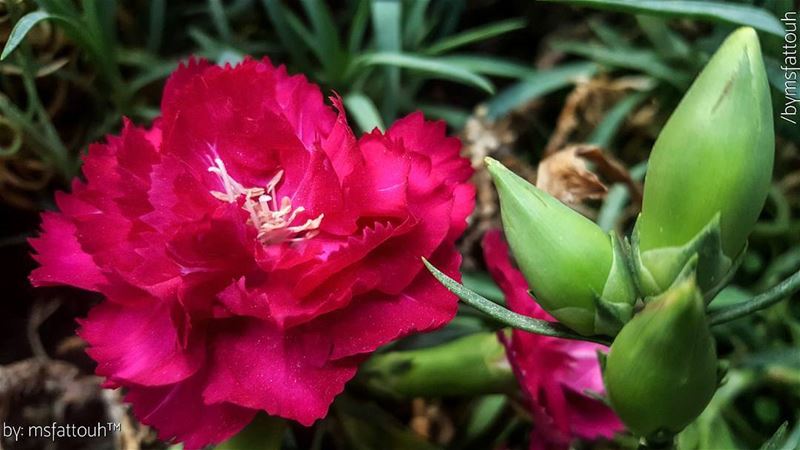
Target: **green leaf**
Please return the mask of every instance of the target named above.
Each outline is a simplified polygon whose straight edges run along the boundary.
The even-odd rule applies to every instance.
[[[402,12],[400,2],[396,0],[372,0],[372,25],[378,50],[385,52],[400,53],[402,46],[400,31],[401,16]]]
[[[479,88],[490,94],[494,92],[494,88],[491,82],[484,77],[455,65],[449,64],[436,59],[407,53],[391,53],[379,52],[365,55],[358,59],[358,65],[370,66],[374,65],[379,66],[384,65],[395,66],[426,74],[432,77],[450,80],[459,82]]]
[[[454,49],[460,47],[481,41],[513,31],[521,29],[525,27],[526,23],[525,19],[519,18],[515,18],[493,23],[461,32],[443,39],[433,44],[424,51],[429,55],[438,55]]]
[[[286,10],[279,0],[262,0],[262,4],[268,15],[270,22],[276,33],[281,44],[289,53],[294,63],[302,67],[308,67],[308,62],[305,56],[304,50],[294,35],[287,18]]]
[[[501,417],[508,403],[508,396],[499,394],[481,396],[476,400],[470,416],[464,428],[465,441],[470,442],[488,433]]]
[[[337,29],[330,11],[327,5],[323,2],[319,0],[300,0],[311,23],[314,34],[315,47],[319,49],[320,60],[329,72],[339,70],[338,66],[341,55],[340,42]]]
[[[389,53],[401,53],[402,49],[401,32],[400,28],[401,24],[402,5],[399,0],[372,0],[372,25],[378,51]],[[391,65],[383,69],[386,76],[386,84],[383,98],[382,109],[384,119],[391,122],[396,117],[400,96],[400,68]]]
[[[326,57],[321,47],[318,46],[316,42],[316,37],[296,15],[288,9],[283,8],[283,16],[288,26],[295,35],[300,38],[300,41],[317,56],[320,62]]]
[[[607,66],[630,69],[642,72],[668,82],[682,91],[690,84],[691,77],[688,73],[674,68],[664,63],[655,52],[650,50],[629,48],[622,51],[593,44],[588,44],[581,42],[562,41],[553,43],[553,49],[581,56]]]
[[[714,1],[702,1],[680,0],[665,1],[661,0],[544,0],[555,3],[561,3],[627,13],[653,15],[672,18],[688,18],[735,25],[749,26],[766,33],[782,38],[784,31],[782,24],[775,16],[763,9],[748,5],[725,3]]]
[[[760,450],[778,450],[782,448],[782,444],[786,435],[788,426],[788,422],[784,421],[782,424],[769,440],[764,443],[760,448]]]
[[[584,62],[566,64],[554,69],[543,71],[538,71],[505,89],[492,98],[487,104],[489,118],[496,119],[508,113],[518,107],[549,93],[573,84],[577,79],[591,77],[597,70],[595,63]]]
[[[587,139],[587,142],[606,148],[610,146],[613,138],[628,116],[647,96],[647,92],[637,92],[627,96],[621,100],[617,102],[593,131]]]
[[[361,47],[368,20],[370,15],[370,5],[369,0],[358,0],[358,2],[351,22],[348,41],[348,48],[350,53],[356,53]]]
[[[588,24],[591,29],[604,45],[614,48],[621,49],[629,47],[628,39],[613,27],[600,20],[594,19],[589,19]]]
[[[534,75],[538,72],[532,68],[522,63],[508,59],[482,55],[468,54],[460,54],[451,56],[439,57],[440,61],[459,66],[467,70],[480,74],[508,78],[523,78]]]
[[[150,3],[149,14],[148,33],[146,41],[146,47],[149,52],[156,53],[161,45],[164,27],[166,8],[166,0],[151,0]]]
[[[353,117],[360,129],[364,132],[369,132],[376,128],[382,131],[385,129],[382,119],[375,105],[370,98],[361,93],[350,93],[343,98],[348,111]]]
[[[27,14],[20,19],[15,25],[10,34],[0,57],[0,60],[5,60],[21,43],[30,30],[41,21],[48,20],[60,20],[65,22],[69,22],[68,18],[51,14],[45,11],[36,11]]]
[[[422,103],[415,103],[414,106],[424,113],[426,117],[436,119],[444,120],[448,125],[457,130],[463,129],[470,115],[470,112],[462,108],[453,107],[445,105],[438,105]]]
[[[405,18],[405,23],[403,29],[403,35],[404,42],[412,48],[416,48],[423,40],[428,30],[426,27],[426,13],[430,0],[412,0],[408,9],[408,13]]]
[[[643,32],[659,53],[668,58],[678,58],[688,63],[687,59],[691,56],[692,49],[680,34],[674,32],[669,28],[664,20],[657,17],[644,15],[638,15],[636,18],[639,25]]]
[[[434,267],[427,259],[423,258],[423,262],[427,268],[440,283],[466,303],[497,321],[503,324],[525,331],[546,336],[558,337],[568,339],[588,341],[609,345],[608,341],[600,337],[586,337],[575,333],[560,324],[532,318],[511,311],[487,299],[468,289]]]
[[[208,0],[208,6],[209,14],[220,38],[224,41],[230,43],[232,38],[231,31],[225,11],[221,0]]]

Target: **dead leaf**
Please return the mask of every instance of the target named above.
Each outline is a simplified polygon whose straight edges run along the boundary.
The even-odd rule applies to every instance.
[[[537,172],[536,186],[565,203],[574,206],[580,205],[587,200],[599,200],[604,198],[608,190],[607,183],[614,183],[621,182],[627,184],[633,195],[634,201],[640,201],[641,195],[639,187],[631,178],[625,166],[598,146],[585,144],[571,146],[552,154],[540,162]]]

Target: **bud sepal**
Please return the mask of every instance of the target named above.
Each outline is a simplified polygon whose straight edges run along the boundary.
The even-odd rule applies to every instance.
[[[633,271],[639,291],[646,297],[656,296],[670,287],[685,273],[692,260],[695,259],[697,283],[708,302],[728,281],[740,264],[746,249],[746,245],[733,260],[723,252],[721,237],[720,215],[716,214],[711,220],[697,235],[684,245],[658,248],[641,251],[638,222],[632,234],[632,243]]]

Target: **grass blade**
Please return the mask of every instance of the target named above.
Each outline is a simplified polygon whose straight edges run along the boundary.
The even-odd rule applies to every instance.
[[[687,73],[673,68],[663,62],[656,53],[649,50],[635,49],[627,49],[623,52],[616,49],[612,49],[592,44],[587,44],[580,42],[567,42],[563,41],[553,43],[554,49],[590,59],[598,63],[612,67],[629,69],[639,71],[665,81],[682,91],[686,89],[691,81],[691,76]]]
[[[20,19],[15,25],[8,38],[5,46],[0,56],[0,60],[5,60],[21,43],[25,37],[35,25],[42,21],[56,19],[60,16],[53,15],[44,11],[36,11],[27,14]],[[67,20],[65,17],[60,20]]]
[[[402,4],[397,0],[372,0],[372,25],[378,51],[389,53],[400,53],[402,49],[401,32],[400,28],[401,24]],[[396,118],[400,94],[400,72],[399,67],[391,65],[385,69],[387,85],[385,89],[386,94],[383,99],[382,109],[384,120],[391,121]]]
[[[382,131],[385,129],[382,119],[375,105],[370,98],[361,93],[350,93],[344,97],[344,102],[348,113],[352,115],[355,121],[363,132],[369,132],[376,128]]]
[[[467,70],[480,74],[508,78],[523,78],[537,74],[534,69],[522,63],[507,59],[481,55],[477,55],[463,54],[443,57],[439,58],[440,61],[459,66]]]
[[[587,143],[595,144],[601,147],[609,148],[615,135],[628,116],[647,96],[649,92],[637,92],[627,96],[616,103],[592,132],[588,138]]]
[[[231,31],[225,11],[221,0],[208,0],[208,10],[215,28],[220,38],[227,43],[231,43],[232,36]]]
[[[350,27],[348,42],[348,49],[350,53],[356,53],[361,48],[368,21],[370,14],[370,7],[369,0],[358,0],[358,3],[356,7]]]
[[[541,335],[594,342],[608,345],[607,341],[599,337],[587,337],[576,334],[560,324],[532,318],[511,311],[487,299],[468,289],[434,267],[430,262],[423,258],[423,262],[427,268],[440,283],[466,303],[503,324],[525,331]]]
[[[368,66],[373,65],[384,65],[395,66],[426,74],[434,78],[438,78],[455,81],[478,88],[490,94],[494,93],[494,88],[491,82],[484,77],[456,65],[446,63],[436,59],[412,54],[394,53],[386,53],[380,52],[378,53],[369,54],[359,58],[357,66],[362,65]]]
[[[765,33],[782,38],[784,31],[783,26],[777,18],[766,10],[749,5],[725,3],[714,1],[666,0],[543,0],[555,3],[561,3],[627,13],[655,15],[661,17],[678,18],[688,18],[735,25],[748,26]]]
[[[314,41],[314,46],[319,49],[319,58],[329,75],[338,71],[337,65],[341,55],[339,38],[337,29],[330,11],[327,5],[323,2],[319,0],[302,0],[301,2],[313,29]]]
[[[432,55],[438,55],[457,48],[504,34],[513,31],[521,29],[526,26],[526,21],[520,17],[493,23],[480,27],[464,31],[455,35],[445,38],[435,43],[425,50],[425,54]]]
[[[405,23],[403,29],[403,37],[404,41],[409,48],[417,48],[422,42],[428,31],[426,21],[426,14],[430,0],[413,0],[408,7],[408,13],[405,18]]]
[[[496,95],[487,103],[489,119],[497,119],[524,104],[549,93],[573,84],[577,79],[591,77],[597,70],[597,66],[590,62],[569,63],[551,70],[536,72],[517,83],[512,85]]]
[[[286,17],[286,12],[284,7],[279,0],[262,0],[262,4],[267,13],[269,20],[277,35],[282,47],[287,50],[294,63],[302,68],[308,67],[308,61],[305,55],[304,49],[300,45],[299,40],[295,37]]]
[[[470,112],[464,109],[445,105],[438,105],[422,103],[417,103],[411,107],[415,107],[422,111],[428,119],[435,119],[444,120],[448,125],[454,129],[459,130],[463,128],[470,116]]]

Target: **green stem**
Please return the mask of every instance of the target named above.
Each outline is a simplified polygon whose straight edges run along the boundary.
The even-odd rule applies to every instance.
[[[398,398],[470,396],[492,393],[502,393],[514,391],[515,385],[515,377],[507,360],[505,350],[495,332],[483,332],[473,334],[431,347],[411,350],[389,352],[376,355],[359,368],[359,377],[372,392]]]
[[[520,330],[542,335],[567,339],[588,341],[610,346],[610,341],[600,336],[583,336],[572,331],[560,324],[532,318],[509,310],[487,299],[468,289],[437,269],[424,258],[423,262],[428,269],[440,283],[466,303],[501,323]]]
[[[751,300],[727,307],[717,311],[709,315],[709,319],[712,326],[722,324],[748,315],[773,305],[788,297],[796,292],[800,289],[800,270],[794,274],[769,290],[752,298]]]

